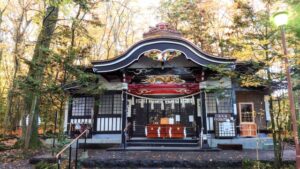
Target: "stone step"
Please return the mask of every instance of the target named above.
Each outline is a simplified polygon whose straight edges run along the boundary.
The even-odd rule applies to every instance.
[[[160,147],[196,147],[200,145],[197,143],[192,143],[176,142],[127,142],[127,146],[143,146]]]
[[[107,151],[151,151],[168,152],[203,152],[216,151],[220,151],[220,149],[216,148],[205,148],[205,149],[198,146],[194,147],[162,147],[154,146],[156,147],[148,146],[127,146],[124,150],[124,147],[115,147],[107,149]]]
[[[99,143],[85,143],[87,144],[83,143],[79,143],[79,148],[81,149],[85,148],[90,149],[105,149],[113,147],[120,145],[118,144],[102,143],[101,144]]]
[[[159,138],[155,139],[141,138],[132,138],[132,139],[127,141],[128,143],[137,142],[157,142],[172,143],[197,143],[200,141],[197,139],[163,139]]]
[[[223,150],[243,150],[243,145],[241,144],[218,144],[217,147]]]

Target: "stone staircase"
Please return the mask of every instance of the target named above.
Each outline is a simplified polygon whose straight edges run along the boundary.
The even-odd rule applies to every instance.
[[[198,141],[200,140],[196,139],[132,139],[128,141],[127,142],[127,147],[199,147]]]
[[[124,146],[120,147],[115,147],[107,150],[110,151],[180,151],[217,151],[220,149],[201,149],[198,139],[186,138],[188,139],[156,139],[138,138],[134,138],[128,141],[127,140],[125,147]]]

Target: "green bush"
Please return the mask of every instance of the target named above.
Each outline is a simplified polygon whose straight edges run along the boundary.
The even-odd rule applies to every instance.
[[[0,142],[0,151],[4,151],[12,149],[12,147],[7,146],[4,144]]]
[[[272,165],[268,163],[264,163],[259,161],[249,160],[243,160],[243,169],[273,169]]]
[[[272,163],[271,162],[261,161],[252,160],[246,159],[247,160],[243,160],[243,169],[272,169],[274,168]],[[285,162],[281,168],[282,169],[295,169],[295,165],[288,162],[286,164]]]

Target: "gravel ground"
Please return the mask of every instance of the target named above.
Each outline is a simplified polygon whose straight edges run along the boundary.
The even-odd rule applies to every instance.
[[[226,161],[230,160],[239,161],[246,159],[257,160],[257,155],[256,150],[244,150],[240,151],[230,150],[226,150],[206,152],[164,152],[136,151],[138,152],[132,151],[116,151],[94,150],[88,150],[89,159],[122,159],[135,160],[133,159],[141,160],[146,159],[159,160],[163,159],[174,160],[194,160],[217,161]],[[273,151],[269,150],[259,150],[259,160],[271,161],[274,159],[274,155]],[[285,150],[283,156],[284,160],[291,161],[295,160],[295,150]]]
[[[203,168],[207,169],[230,168],[234,169],[241,168],[243,160],[257,160],[257,154],[256,150],[244,150],[240,151],[232,150],[227,150],[204,152],[167,152],[163,151],[161,152],[153,151],[155,152],[147,151],[115,151],[93,150],[88,150],[89,158],[82,160],[82,165],[87,168],[141,168],[145,167],[160,168],[166,168],[173,167],[178,168],[182,167],[189,168]],[[274,158],[273,151],[259,151],[259,160],[264,161],[272,162]],[[295,151],[290,149],[284,151],[284,161],[289,163],[295,160]]]

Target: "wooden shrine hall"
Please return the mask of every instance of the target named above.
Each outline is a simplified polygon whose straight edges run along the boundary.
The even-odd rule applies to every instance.
[[[238,71],[245,65],[236,63],[235,59],[224,58],[210,55],[202,51],[195,45],[182,37],[181,33],[172,28],[168,24],[160,23],[144,34],[144,39],[131,46],[126,52],[110,60],[92,62],[92,67],[86,70],[97,74],[98,82],[105,90],[100,93],[90,94],[79,92],[80,86],[74,85],[66,88],[70,93],[65,115],[65,130],[71,133],[72,125],[79,124],[91,125],[92,129],[92,137],[96,138],[105,135],[108,141],[116,137],[120,138],[120,144],[126,144],[134,146],[134,140],[138,140],[139,143],[148,140],[158,140],[162,142],[182,141],[187,140],[208,147],[210,138],[219,139],[234,139],[242,137],[256,137],[258,131],[267,133],[267,124],[270,119],[268,105],[267,90],[261,87],[253,88],[242,88],[236,80],[229,77],[222,77],[210,68],[214,66],[221,66],[228,70]],[[127,119],[131,120],[133,132],[130,140],[125,139],[124,130],[127,124]]]

